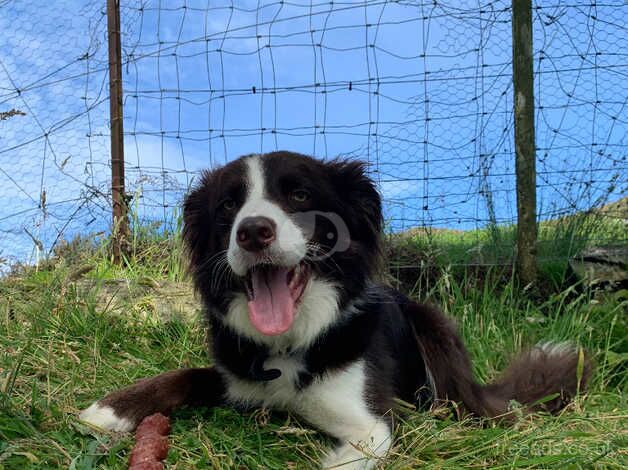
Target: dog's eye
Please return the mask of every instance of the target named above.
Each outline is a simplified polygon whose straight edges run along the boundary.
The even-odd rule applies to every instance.
[[[309,192],[303,189],[296,189],[290,193],[290,198],[294,201],[298,203],[303,203],[309,200],[310,196]]]
[[[230,198],[227,198],[222,202],[220,207],[225,211],[230,212],[236,209],[236,201]]]

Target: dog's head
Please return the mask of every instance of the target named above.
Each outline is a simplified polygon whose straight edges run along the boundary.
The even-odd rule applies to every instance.
[[[279,335],[290,329],[304,299],[312,290],[310,284],[321,282],[333,285],[339,294],[339,303],[345,302],[362,291],[367,280],[374,275],[378,265],[382,221],[380,197],[361,162],[337,160],[326,162],[290,152],[275,152],[270,154],[245,156],[213,171],[204,172],[199,184],[187,197],[184,204],[184,239],[189,250],[196,287],[209,307],[226,314],[233,297],[239,294],[246,294],[249,321],[256,330],[265,335]]]

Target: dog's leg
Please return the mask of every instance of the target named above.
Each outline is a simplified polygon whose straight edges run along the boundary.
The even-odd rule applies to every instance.
[[[329,452],[322,462],[323,469],[354,470],[365,470],[374,468],[378,461],[384,457],[389,449],[391,444],[391,439],[390,426],[383,420],[374,420],[369,422],[355,423],[346,426],[352,430],[350,431],[346,430],[345,435],[338,447]]]
[[[359,361],[343,371],[330,376],[312,384],[304,391],[298,410],[303,417],[323,431],[339,440],[339,445],[325,457],[322,463],[323,468],[343,470],[371,469],[385,456],[391,445],[391,427],[387,419],[375,415],[369,408],[365,391],[365,383],[364,362]]]
[[[157,376],[144,379],[128,387],[108,395],[81,412],[79,416],[81,420],[107,430],[120,431],[132,431],[144,417],[159,412],[167,415],[174,409],[183,405],[214,406],[221,404],[226,390],[220,373],[213,368],[176,369]]]

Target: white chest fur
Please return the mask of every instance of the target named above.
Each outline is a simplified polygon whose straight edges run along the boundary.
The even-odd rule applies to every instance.
[[[234,404],[248,406],[259,406],[289,410],[293,409],[291,405],[295,402],[299,389],[295,386],[300,372],[305,371],[300,358],[279,355],[266,360],[263,366],[264,370],[277,369],[281,371],[281,376],[276,379],[268,381],[255,381],[239,378],[218,365],[217,367],[223,375],[227,383],[227,400]]]
[[[330,372],[316,379],[309,385],[302,389],[295,387],[299,373],[303,370],[302,362],[294,358],[283,356],[277,356],[265,361],[264,369],[280,369],[283,375],[272,381],[258,382],[241,379],[221,369],[227,382],[227,400],[233,403],[248,406],[262,406],[295,412],[326,433],[340,439],[341,443],[338,448],[327,456],[324,463],[325,468],[341,465],[344,470],[373,468],[378,458],[385,455],[391,443],[390,426],[380,417],[375,415],[370,411],[365,393],[366,379],[364,361],[359,360],[338,371]]]

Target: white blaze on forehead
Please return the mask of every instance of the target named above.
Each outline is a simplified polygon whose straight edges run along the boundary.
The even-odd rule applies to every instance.
[[[265,215],[266,214],[256,212],[263,210],[265,190],[265,178],[262,163],[259,156],[255,155],[246,159],[247,173],[247,187],[248,191],[246,204],[242,208],[238,214],[236,222],[247,216]],[[246,207],[246,214],[242,214],[245,212]]]
[[[268,199],[266,190],[267,180],[263,167],[262,157],[257,155],[245,158],[246,168],[247,194],[245,202],[236,216],[231,231],[227,259],[233,271],[239,275],[244,275],[250,267],[259,262],[259,257],[255,254],[243,250],[237,243],[237,230],[240,223],[244,218],[260,216],[266,217],[274,222],[276,227],[276,239],[267,250],[268,258],[275,264],[285,266],[294,266],[302,260],[306,252],[306,241],[302,232],[287,213],[273,201]]]

